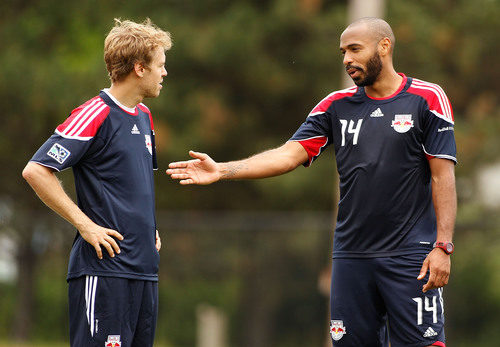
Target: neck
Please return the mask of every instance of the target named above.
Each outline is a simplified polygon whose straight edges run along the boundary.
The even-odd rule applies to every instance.
[[[138,104],[142,102],[143,98],[137,91],[137,89],[129,83],[125,82],[112,83],[111,87],[109,88],[109,92],[122,104],[130,108],[134,108]]]
[[[391,95],[395,93],[401,85],[403,78],[402,76],[398,75],[396,71],[392,67],[386,71],[382,70],[379,76],[375,82],[371,85],[365,87],[365,91],[370,97],[379,98],[383,98]]]

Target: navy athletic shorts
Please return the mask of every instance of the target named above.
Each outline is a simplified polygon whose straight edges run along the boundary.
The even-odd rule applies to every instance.
[[[158,282],[112,277],[83,276],[69,281],[70,346],[75,347],[153,347],[158,309]]]
[[[427,282],[428,276],[421,280],[417,279],[426,254],[411,254],[402,256],[367,258],[334,258],[332,265],[331,306],[331,321],[330,330],[333,346],[370,347],[388,347],[390,339],[391,347],[445,346],[444,321],[444,311],[442,293],[442,288],[422,293],[422,286]]]

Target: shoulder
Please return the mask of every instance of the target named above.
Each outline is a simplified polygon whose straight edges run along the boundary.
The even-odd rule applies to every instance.
[[[148,114],[150,122],[151,127],[151,131],[152,129],[154,132],[154,128],[152,116],[150,109],[144,104],[143,103],[139,103],[137,106],[139,109],[147,114]]]
[[[454,119],[451,105],[443,89],[437,84],[432,83],[413,78],[410,86],[406,92],[417,95],[425,99],[430,111],[440,118],[444,118],[443,119],[453,123]]]
[[[145,104],[141,103],[140,102],[137,106],[139,109],[148,114],[151,115],[151,111],[150,110]]]
[[[89,140],[96,134],[99,128],[110,112],[110,108],[101,97],[96,96],[73,110],[68,118],[56,128],[55,132],[61,136],[67,138],[82,140]]]
[[[329,94],[318,103],[312,110],[309,114],[309,116],[312,116],[326,112],[333,102],[347,97],[353,96],[358,91],[358,87],[354,86],[352,87],[336,91]]]

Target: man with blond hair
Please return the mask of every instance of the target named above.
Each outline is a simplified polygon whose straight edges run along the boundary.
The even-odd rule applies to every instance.
[[[163,78],[168,74],[165,68],[165,53],[172,45],[170,34],[157,27],[148,19],[142,23],[115,19],[115,25],[105,39],[104,58],[111,81],[111,87],[74,109],[66,120],[56,128],[54,133],[39,149],[23,170],[23,176],[44,203],[73,225],[77,230],[70,256],[68,269],[70,334],[70,346],[109,346],[136,347],[153,346],[158,307],[158,275],[160,239],[156,226],[153,170],[157,169],[152,118],[149,109],[142,103],[143,99],[157,97],[162,87]],[[64,191],[54,172],[73,167],[78,204],[74,203]]]
[[[340,181],[340,199],[334,242],[332,269],[330,334],[334,346],[365,347],[388,347],[396,347],[445,346],[444,315],[442,289],[449,281],[456,205],[454,166],[456,159],[453,112],[442,87],[395,72],[393,65],[394,35],[388,23],[378,18],[363,18],[348,26],[340,36],[340,50],[347,73],[356,86],[331,93],[317,104],[290,140],[280,147],[237,161],[218,164],[206,154],[190,151],[192,160],[172,163],[167,173],[182,184],[209,184],[219,180],[264,178],[283,174],[303,165],[308,166],[330,145],[334,146]]]

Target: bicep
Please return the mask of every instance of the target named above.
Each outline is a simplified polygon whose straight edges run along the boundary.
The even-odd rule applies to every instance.
[[[308,154],[304,146],[297,141],[289,141],[280,147],[280,148],[284,155],[289,161],[291,166],[295,168],[301,165],[309,160]]]
[[[429,163],[431,174],[433,181],[444,179],[452,179],[454,182],[455,173],[454,175],[455,162],[449,159],[439,158],[435,157],[430,159]]]

